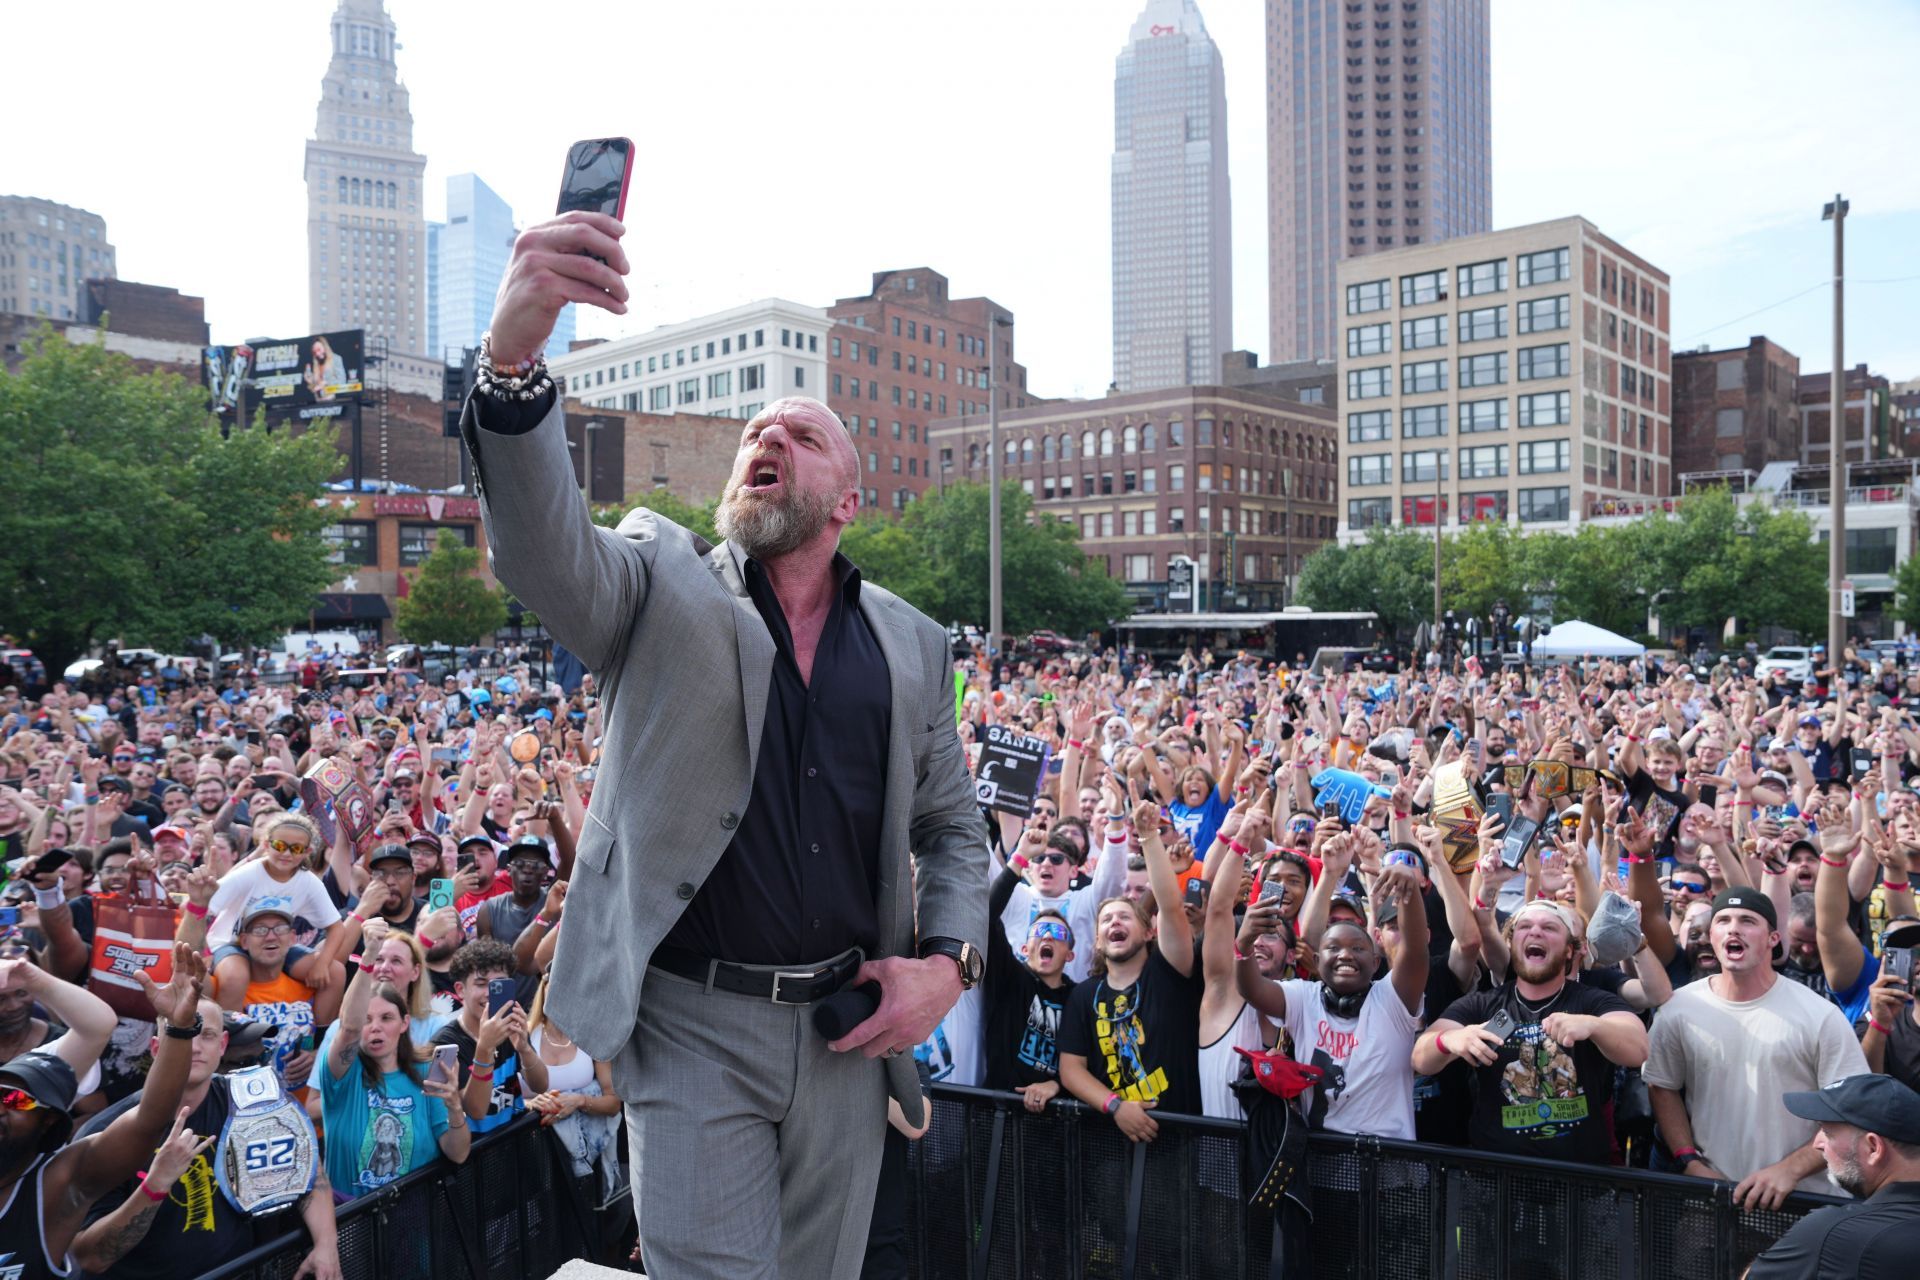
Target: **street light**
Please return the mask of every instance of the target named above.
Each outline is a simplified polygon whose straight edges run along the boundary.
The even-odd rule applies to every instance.
[[[1830,419],[1829,442],[1830,473],[1829,608],[1828,659],[1837,668],[1845,653],[1846,620],[1842,613],[1843,583],[1846,579],[1845,514],[1846,487],[1844,337],[1844,223],[1851,205],[1837,193],[1834,201],[1824,205],[1822,218],[1834,224],[1833,258],[1833,350],[1830,392]],[[1863,462],[1871,456],[1871,430],[1863,407],[1863,426],[1867,433],[1863,449]]]
[[[1000,661],[1003,621],[1000,443],[998,418],[997,329],[1012,326],[1009,318],[992,312],[988,325],[989,364],[986,371],[989,400],[989,506],[990,612],[987,642],[990,661]]]

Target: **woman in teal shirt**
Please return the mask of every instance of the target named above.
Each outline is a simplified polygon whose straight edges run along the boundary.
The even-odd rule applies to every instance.
[[[406,996],[390,984],[378,983],[364,967],[349,985],[321,1079],[322,1108],[327,1174],[337,1192],[350,1199],[381,1187],[431,1162],[437,1153],[462,1164],[470,1151],[471,1135],[454,1083],[423,1079],[422,1054],[412,1042]],[[367,938],[362,945],[376,950],[380,939]],[[370,934],[383,922],[377,918],[366,926]]]

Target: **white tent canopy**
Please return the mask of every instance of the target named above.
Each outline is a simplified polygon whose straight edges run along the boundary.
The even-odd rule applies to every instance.
[[[1645,646],[1582,620],[1553,623],[1550,633],[1531,642],[1531,651],[1534,658],[1563,658],[1576,659],[1588,656],[1616,658],[1641,657],[1645,652]]]

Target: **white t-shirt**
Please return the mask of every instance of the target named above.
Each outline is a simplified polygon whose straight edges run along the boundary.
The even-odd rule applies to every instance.
[[[208,931],[209,946],[215,949],[232,944],[239,921],[252,911],[263,908],[281,909],[322,929],[341,920],[319,876],[303,868],[284,884],[271,878],[266,863],[258,860],[234,868],[219,880],[219,886],[209,906],[210,925]]]
[[[1095,946],[1096,914],[1099,903],[1120,895],[1125,887],[1127,848],[1124,840],[1108,843],[1100,852],[1090,886],[1053,898],[1043,897],[1026,881],[1017,885],[1000,921],[1015,955],[1023,955],[1033,917],[1041,910],[1052,909],[1065,916],[1073,936],[1073,957],[1063,972],[1076,983],[1086,980]]]
[[[1409,1012],[1388,978],[1374,981],[1356,1019],[1337,1018],[1326,1011],[1320,981],[1293,979],[1281,982],[1287,1004],[1285,1024],[1295,1061],[1320,1067],[1326,1075],[1310,1092],[1309,1121],[1314,1128],[1414,1141],[1413,1075],[1411,1051],[1420,1029],[1419,1015]]]
[[[1684,1092],[1694,1142],[1715,1169],[1736,1181],[1775,1163],[1812,1140],[1818,1124],[1791,1115],[1780,1100],[1787,1091],[1811,1091],[1870,1069],[1851,1028],[1837,1006],[1796,982],[1779,978],[1763,997],[1739,1003],[1717,995],[1709,979],[1682,986],[1655,1015],[1643,1077],[1648,1085]],[[1801,1192],[1832,1193],[1822,1170],[1799,1181]]]

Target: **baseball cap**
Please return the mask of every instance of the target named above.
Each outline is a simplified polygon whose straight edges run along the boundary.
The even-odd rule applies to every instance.
[[[1379,898],[1375,907],[1374,924],[1379,925],[1385,925],[1394,922],[1397,918],[1399,907],[1397,895],[1387,894]]]
[[[369,853],[366,859],[366,865],[370,868],[377,863],[384,861],[400,861],[411,867],[412,863],[412,855],[407,845],[390,842],[377,847]]]
[[[551,864],[552,860],[546,843],[541,837],[530,835],[523,835],[512,842],[508,847],[506,861],[510,863],[516,860],[534,858],[546,864]]]
[[[1792,1115],[1817,1122],[1846,1124],[1900,1143],[1920,1143],[1920,1094],[1891,1076],[1865,1072],[1844,1078],[1817,1090],[1784,1092],[1782,1101]]]
[[[409,848],[416,847],[428,849],[437,853],[442,848],[438,837],[430,833],[417,832],[409,837],[406,843]]]
[[[392,776],[392,781],[397,781],[404,778],[405,779],[417,781],[418,775],[415,771],[409,768],[402,767],[396,770]]]
[[[187,829],[176,824],[165,824],[155,829],[152,833],[153,839],[156,844],[163,840],[171,839],[184,843],[190,842],[190,834]]]
[[[1713,901],[1709,919],[1715,917],[1723,911],[1733,909],[1744,909],[1752,911],[1764,918],[1771,929],[1778,929],[1777,910],[1768,895],[1760,890],[1744,887],[1734,887],[1721,892]]]
[[[1818,726],[1822,724],[1821,717],[1816,714],[1810,713],[1800,716],[1797,723],[1800,727],[1813,726]]]
[[[65,1144],[73,1129],[71,1110],[78,1091],[78,1081],[72,1067],[57,1054],[33,1049],[0,1065],[0,1083],[10,1080],[54,1114],[54,1123],[42,1141],[42,1150],[51,1150]]]
[[[259,918],[268,915],[275,915],[287,920],[291,925],[295,918],[291,907],[283,905],[275,905],[270,901],[252,908],[243,914],[238,923],[236,932],[243,931]]]
[[[111,775],[107,775],[100,778],[98,786],[102,790],[114,790],[130,795],[132,790],[130,782],[124,779]]]
[[[1367,922],[1367,912],[1359,897],[1354,894],[1342,892],[1334,895],[1329,908],[1329,920],[1332,920],[1332,912],[1336,909],[1343,908],[1350,912],[1357,923],[1364,928]]]
[[[472,845],[485,845],[492,848],[494,843],[487,835],[475,833],[462,838],[458,843],[457,848],[463,850]]]

